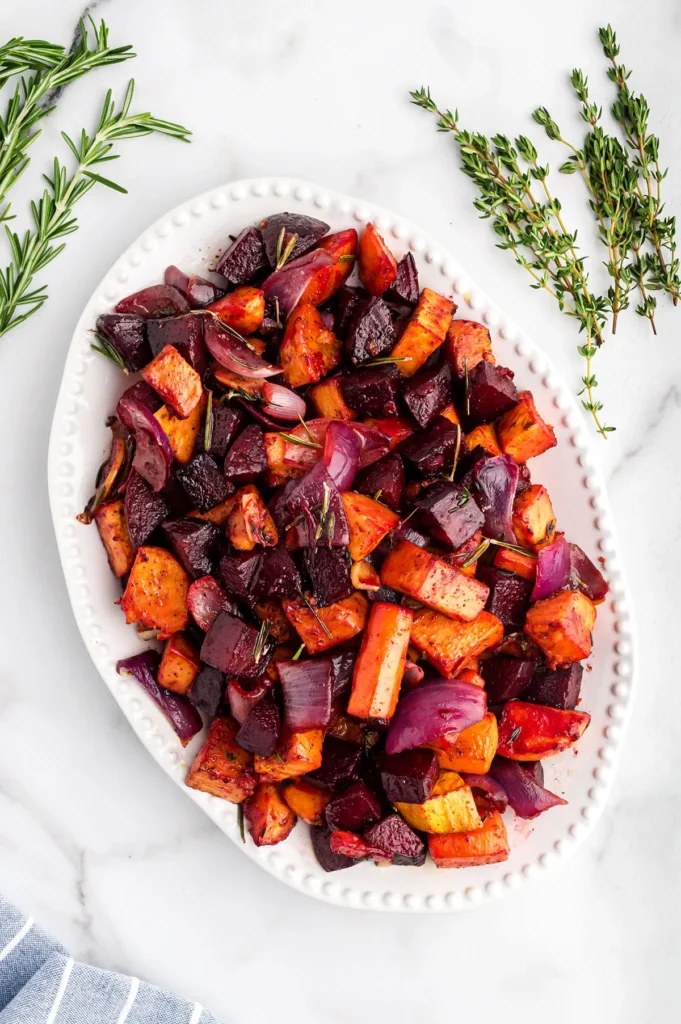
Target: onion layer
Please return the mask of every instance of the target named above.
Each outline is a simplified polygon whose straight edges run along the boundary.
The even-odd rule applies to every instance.
[[[390,754],[412,749],[439,738],[449,732],[459,732],[483,719],[486,713],[486,694],[481,687],[458,680],[437,679],[424,682],[404,695],[401,699],[391,723],[386,742],[386,752]]]
[[[173,462],[173,453],[167,436],[149,407],[133,393],[131,388],[119,401],[119,409],[123,408],[126,422],[134,432],[136,445],[132,466],[150,486],[154,492],[159,492],[167,483]]]
[[[563,534],[559,532],[551,542],[542,546],[537,553],[537,568],[535,584],[531,594],[531,601],[537,601],[551,596],[558,591],[567,587],[570,575],[570,551]]]
[[[213,316],[205,317],[204,335],[205,344],[213,357],[219,364],[228,370],[244,377],[257,379],[270,377],[282,373],[281,368],[272,366],[255,353],[244,341],[240,339],[237,333],[228,329]]]
[[[198,712],[186,696],[174,693],[165,689],[159,685],[156,678],[160,659],[157,651],[147,651],[117,662],[117,673],[122,674],[127,673],[133,675],[160,708],[169,720],[182,743],[185,747],[190,739],[202,729],[202,721]]]
[[[331,659],[312,659],[304,661],[282,661],[277,663],[277,669],[283,693],[284,705],[284,724],[292,731],[327,728],[331,717],[331,705],[334,673]]]
[[[323,460],[329,474],[339,491],[348,491],[352,486],[357,470],[361,444],[360,435],[347,423],[339,420],[331,422],[327,428],[323,454]]]
[[[477,463],[474,470],[474,479],[476,490],[476,501],[485,516],[485,524],[483,530],[485,536],[508,543],[515,543],[515,535],[512,524],[512,511],[519,475],[519,469],[513,458],[507,455],[488,457]]]
[[[519,817],[530,819],[535,817],[554,806],[565,805],[567,801],[545,789],[518,763],[502,757],[496,757],[488,773],[503,787],[507,795],[509,804]]]
[[[306,408],[305,400],[287,387],[266,381],[263,386],[263,396],[266,403],[263,410],[268,415],[278,420],[291,421],[296,421],[305,416]]]

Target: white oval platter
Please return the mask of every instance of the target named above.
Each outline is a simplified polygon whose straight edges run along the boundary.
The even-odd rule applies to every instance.
[[[345,907],[408,912],[448,912],[484,903],[515,888],[564,859],[593,828],[607,799],[631,704],[634,663],[633,627],[604,484],[592,455],[584,418],[570,390],[558,377],[542,350],[521,332],[468,277],[458,262],[415,225],[387,210],[304,181],[281,178],[266,178],[228,183],[176,207],[143,233],[109,270],[84,309],[69,347],[52,427],[49,452],[49,496],[60,555],[75,619],[95,666],[140,739],[155,760],[179,787],[202,740],[199,734],[185,750],[161,712],[133,680],[116,674],[116,661],[139,651],[144,646],[115,604],[121,589],[111,573],[95,527],[85,528],[74,519],[92,493],[95,474],[108,449],[110,435],[104,423],[130,380],[90,348],[96,318],[127,294],[162,280],[165,267],[174,263],[189,272],[203,273],[243,226],[285,209],[324,218],[334,230],[373,221],[398,257],[410,249],[417,261],[421,283],[450,296],[458,303],[458,316],[483,321],[490,329],[497,361],[514,369],[519,388],[531,388],[541,414],[555,427],[559,445],[532,466],[534,478],[549,488],[560,527],[594,559],[601,559],[610,585],[610,599],[599,607],[592,658],[585,674],[581,707],[592,715],[591,725],[577,747],[545,762],[547,786],[569,800],[530,823],[506,814],[512,851],[506,863],[460,870],[437,870],[430,860],[424,868],[377,867],[367,862],[335,874],[324,874],[313,856],[307,826],[299,822],[288,840],[276,847],[257,849],[250,840],[241,844],[235,805],[183,787],[188,798],[194,800],[239,848],[263,868],[293,888],[321,900]]]

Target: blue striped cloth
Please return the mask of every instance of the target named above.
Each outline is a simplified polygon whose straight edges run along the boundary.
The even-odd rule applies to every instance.
[[[74,961],[63,947],[7,902],[0,897],[0,1024],[144,1024],[220,1024],[217,1020],[197,1003],[191,1003],[139,980],[96,968]]]

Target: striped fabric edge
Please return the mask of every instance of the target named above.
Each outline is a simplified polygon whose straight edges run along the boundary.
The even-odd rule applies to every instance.
[[[67,988],[69,979],[74,965],[74,961],[72,957],[67,958],[57,991],[55,999],[44,1024],[55,1024],[57,1014]]]
[[[127,1019],[136,999],[139,990],[140,982],[138,978],[132,977],[130,980],[130,988],[125,1002],[122,1008],[116,1024],[124,1024]]]
[[[0,952],[0,962],[4,960],[22,941],[32,929],[35,922],[33,918],[28,917],[23,925],[16,934],[5,946]]]

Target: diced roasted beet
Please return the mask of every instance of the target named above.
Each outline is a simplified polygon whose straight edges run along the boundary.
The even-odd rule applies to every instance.
[[[343,793],[333,799],[326,807],[325,814],[327,824],[333,831],[337,829],[356,832],[380,820],[382,809],[382,801],[375,796],[362,780],[349,786]]]
[[[517,404],[518,394],[513,379],[513,372],[505,367],[494,365],[486,361],[481,361],[473,370],[469,376],[467,399],[464,403],[466,410],[466,425],[469,430],[479,424],[492,421]]]
[[[229,492],[225,479],[213,458],[205,452],[195,456],[186,466],[178,469],[177,476],[188,495],[197,509],[201,512],[206,512],[226,499]]]
[[[602,602],[607,595],[609,588],[607,583],[601,572],[578,545],[572,543],[568,544],[570,555],[570,586],[574,589],[578,589],[596,603]]]
[[[258,678],[266,669],[271,657],[271,647],[266,645],[258,661],[255,661],[255,648],[259,631],[224,611],[220,612],[205,638],[200,652],[201,660],[229,676],[238,676],[250,679]]]
[[[456,549],[467,542],[484,524],[484,516],[470,491],[446,480],[445,479],[423,489],[414,504],[419,510],[420,521],[426,526],[435,539]]]
[[[215,270],[220,274],[231,284],[236,286],[249,283],[261,269],[267,265],[267,259],[262,234],[259,228],[251,226],[244,229],[221,256]]]
[[[264,472],[267,468],[267,463],[262,428],[256,424],[251,424],[240,433],[232,444],[227,454],[224,465],[224,472],[226,477],[238,486],[253,482],[259,474]]]
[[[243,422],[243,413],[239,409],[212,402],[212,421],[210,435],[210,447],[207,453],[215,458],[224,457],[228,449],[240,430]],[[205,451],[205,429],[201,429],[197,442],[197,452]]]
[[[393,363],[346,374],[342,380],[343,396],[348,406],[360,416],[377,417],[397,416],[398,383],[401,379],[400,372]]]
[[[353,590],[350,575],[351,562],[345,548],[315,547],[306,548],[304,554],[305,567],[311,581],[313,593],[317,600],[318,605],[323,606],[333,604],[349,596]]]
[[[127,296],[116,305],[115,311],[119,313],[130,313],[141,316],[146,319],[168,316],[175,316],[189,312],[189,303],[178,289],[165,285],[155,285]]]
[[[358,649],[344,650],[339,651],[337,647],[328,653],[333,669],[332,698],[335,699],[347,691],[351,688],[355,660]]]
[[[523,693],[523,700],[564,710],[571,710],[575,708],[579,700],[583,673],[583,666],[579,663],[575,663],[567,667],[553,671],[545,670],[538,670],[527,689]]]
[[[311,837],[314,853],[322,869],[327,872],[331,872],[352,867],[361,861],[357,859],[335,853],[331,849],[330,842],[331,830],[324,826],[312,826],[311,831]]]
[[[187,572],[195,579],[212,574],[224,534],[216,524],[193,517],[165,521],[163,531],[167,537],[174,552]]]
[[[291,239],[294,234],[296,239],[288,257],[288,261],[303,255],[313,249],[317,243],[329,230],[329,225],[318,219],[306,215],[284,212],[268,217],[260,223],[261,232],[268,261],[273,268],[277,265],[278,250],[280,245],[279,240],[283,227],[284,235],[281,245],[282,252],[290,243]]]
[[[475,468],[478,463],[489,457],[489,454],[482,445],[476,445],[471,451],[461,454],[457,464],[457,468],[455,476],[458,483],[463,487],[469,490],[474,490],[474,482]]]
[[[370,845],[385,852],[387,859],[391,859],[392,865],[413,866],[421,866],[425,863],[426,855],[426,846],[419,834],[409,826],[399,814],[395,813],[365,831],[364,836],[365,841]]]
[[[133,371],[139,370],[151,360],[152,356],[145,332],[145,322],[143,318],[132,314],[103,314],[97,320],[96,329],[116,350],[123,360],[127,368]]]
[[[272,548],[267,548],[263,553],[258,573],[253,585],[253,593],[257,598],[276,597],[292,599],[298,596],[301,590],[300,574],[290,554],[284,546],[280,546]]]
[[[280,714],[276,702],[268,691],[253,707],[247,716],[237,734],[237,742],[245,750],[257,755],[268,756],[273,754],[276,748],[281,726]]]
[[[188,515],[195,507],[194,503],[178,479],[176,469],[172,468],[167,483],[160,493],[168,505],[173,517],[178,518]]]
[[[129,430],[134,430],[134,423],[129,417],[127,411],[127,400],[143,403],[153,414],[164,404],[152,387],[146,381],[142,380],[127,388],[119,400],[116,410],[116,414],[125,427]]]
[[[394,530],[390,537],[391,545],[397,544],[400,540],[407,540],[419,547],[425,548],[432,542],[426,531],[417,529],[413,518],[404,521],[404,522]]]
[[[352,318],[357,310],[370,297],[364,289],[345,286],[339,290],[334,300],[334,332],[339,339],[345,340]]]
[[[256,550],[244,552],[229,551],[224,554],[220,561],[220,575],[228,592],[238,598],[246,599],[253,595],[254,585],[259,573],[263,557],[262,553]]]
[[[492,565],[479,565],[476,574],[478,579],[489,587],[490,591],[485,608],[503,622],[506,633],[522,629],[529,604],[530,596],[534,583],[514,574],[510,574]]]
[[[452,401],[451,370],[448,362],[444,362],[438,367],[434,367],[424,370],[406,381],[403,390],[403,398],[412,416],[422,428],[427,428],[446,407]]]
[[[223,700],[225,689],[225,676],[215,668],[203,665],[196,679],[190,688],[187,695],[194,705],[201,711],[211,717],[216,715]]]
[[[489,704],[501,703],[518,697],[530,685],[535,669],[534,662],[505,656],[496,656],[482,661],[480,670],[485,684]]]
[[[383,503],[394,511],[399,511],[404,495],[405,483],[405,472],[403,460],[397,452],[392,452],[359,472],[356,477],[353,485],[353,489]]]
[[[404,457],[413,464],[422,477],[426,478],[436,476],[451,471],[458,440],[460,436],[455,425],[443,417],[439,417],[427,430],[412,435],[402,443],[400,450]]]
[[[417,305],[420,292],[417,267],[412,253],[408,252],[397,264],[396,276],[392,284],[385,293],[385,299],[398,304],[413,307]]]
[[[209,355],[203,339],[203,317],[199,315],[186,316],[151,320],[147,321],[147,336],[152,355],[157,356],[167,344],[172,345],[199,374],[203,375],[209,364]]]
[[[138,473],[133,470],[130,475],[125,491],[124,502],[125,515],[130,539],[135,548],[141,546],[162,523],[170,517],[170,510],[162,494],[153,492],[149,486]]]
[[[421,804],[430,797],[439,773],[438,760],[435,751],[422,748],[391,755],[383,754],[376,756],[376,763],[380,773],[381,782],[387,799],[392,803],[400,802]]]
[[[331,736],[327,736],[324,741],[322,752],[322,764],[320,768],[306,775],[306,780],[314,785],[327,788],[334,789],[342,784],[354,781],[359,777],[359,770],[361,759],[361,749],[357,747]]]
[[[351,361],[358,365],[370,359],[390,352],[396,342],[397,338],[391,311],[382,298],[372,296],[359,304],[351,317],[345,336],[345,349]]]

